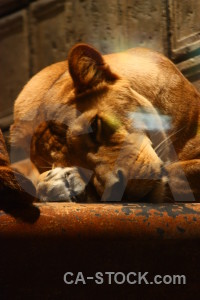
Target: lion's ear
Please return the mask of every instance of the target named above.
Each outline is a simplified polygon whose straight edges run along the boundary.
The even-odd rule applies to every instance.
[[[103,81],[111,82],[117,79],[118,77],[116,74],[112,73],[109,67],[105,62],[101,54],[97,50],[90,46],[86,44],[76,44],[70,51],[68,57],[69,71],[74,83],[75,88],[77,92],[82,92],[94,86]]]

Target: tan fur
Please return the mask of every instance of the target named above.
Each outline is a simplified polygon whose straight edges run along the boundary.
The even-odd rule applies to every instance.
[[[181,161],[188,161],[187,170],[183,168],[189,181],[192,177],[188,169],[193,167],[193,159],[195,159],[195,176],[200,180],[200,142],[198,133],[200,96],[196,90],[178,70],[174,64],[161,54],[147,49],[137,48],[124,52],[102,56],[99,52],[90,46],[83,44],[73,46],[68,56],[68,61],[57,63],[46,68],[32,78],[24,88],[15,102],[14,115],[14,123],[11,128],[11,141],[16,146],[23,145],[30,153],[31,158],[41,173],[53,167],[68,167],[79,166],[93,171],[91,182],[100,197],[106,200],[116,195],[112,193],[112,187],[118,184],[126,185],[124,196],[125,201],[142,200],[146,195],[150,201],[164,201],[171,199],[171,194],[167,191],[161,175],[164,166],[168,173],[169,182],[173,182],[174,178],[179,175],[179,167],[174,169],[172,164],[166,165],[166,162],[173,162],[174,157],[167,142],[161,158],[153,149],[169,136],[176,154]],[[159,113],[172,117],[172,126],[168,132],[162,130],[153,136],[149,136],[146,129],[139,131],[134,126],[134,121],[129,116],[130,112],[134,113],[141,110],[154,115],[158,124],[160,120]],[[196,200],[200,199],[200,189],[192,185]],[[97,131],[93,137],[89,131],[96,121]],[[177,193],[182,193],[183,187],[181,182],[179,190],[176,186]]]

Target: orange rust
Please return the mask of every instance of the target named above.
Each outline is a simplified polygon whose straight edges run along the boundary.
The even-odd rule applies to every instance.
[[[83,238],[94,239],[105,239],[109,238],[114,239],[131,239],[135,238],[140,239],[185,239],[200,238],[200,204],[130,204],[87,204],[65,203],[49,203],[43,204],[39,203],[29,207],[12,210],[8,214],[0,210],[0,237],[11,236],[20,237],[27,237],[36,236],[40,237],[49,236],[57,236],[76,239]]]

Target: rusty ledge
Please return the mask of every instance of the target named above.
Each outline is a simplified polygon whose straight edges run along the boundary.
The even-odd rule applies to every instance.
[[[200,204],[128,204],[124,205],[120,204],[87,204],[65,203],[48,203],[44,204],[38,204],[28,208],[18,209],[6,213],[0,209],[0,237],[29,237],[33,236],[42,237],[62,237],[78,239],[80,238],[89,239],[144,239],[195,239],[200,238]]]

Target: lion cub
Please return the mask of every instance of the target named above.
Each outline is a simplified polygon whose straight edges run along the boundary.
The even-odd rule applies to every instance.
[[[125,52],[102,56],[97,50],[86,44],[77,44],[69,51],[68,60],[54,64],[44,69],[33,77],[24,88],[16,100],[14,110],[14,123],[11,127],[11,135],[12,147],[23,147],[41,174],[37,186],[38,197],[42,201],[146,201],[154,202],[175,201],[200,201],[200,151],[199,124],[199,112],[200,96],[192,84],[183,76],[172,62],[163,55],[148,49],[139,48],[131,49]],[[87,198],[87,189],[92,191],[91,196]]]

